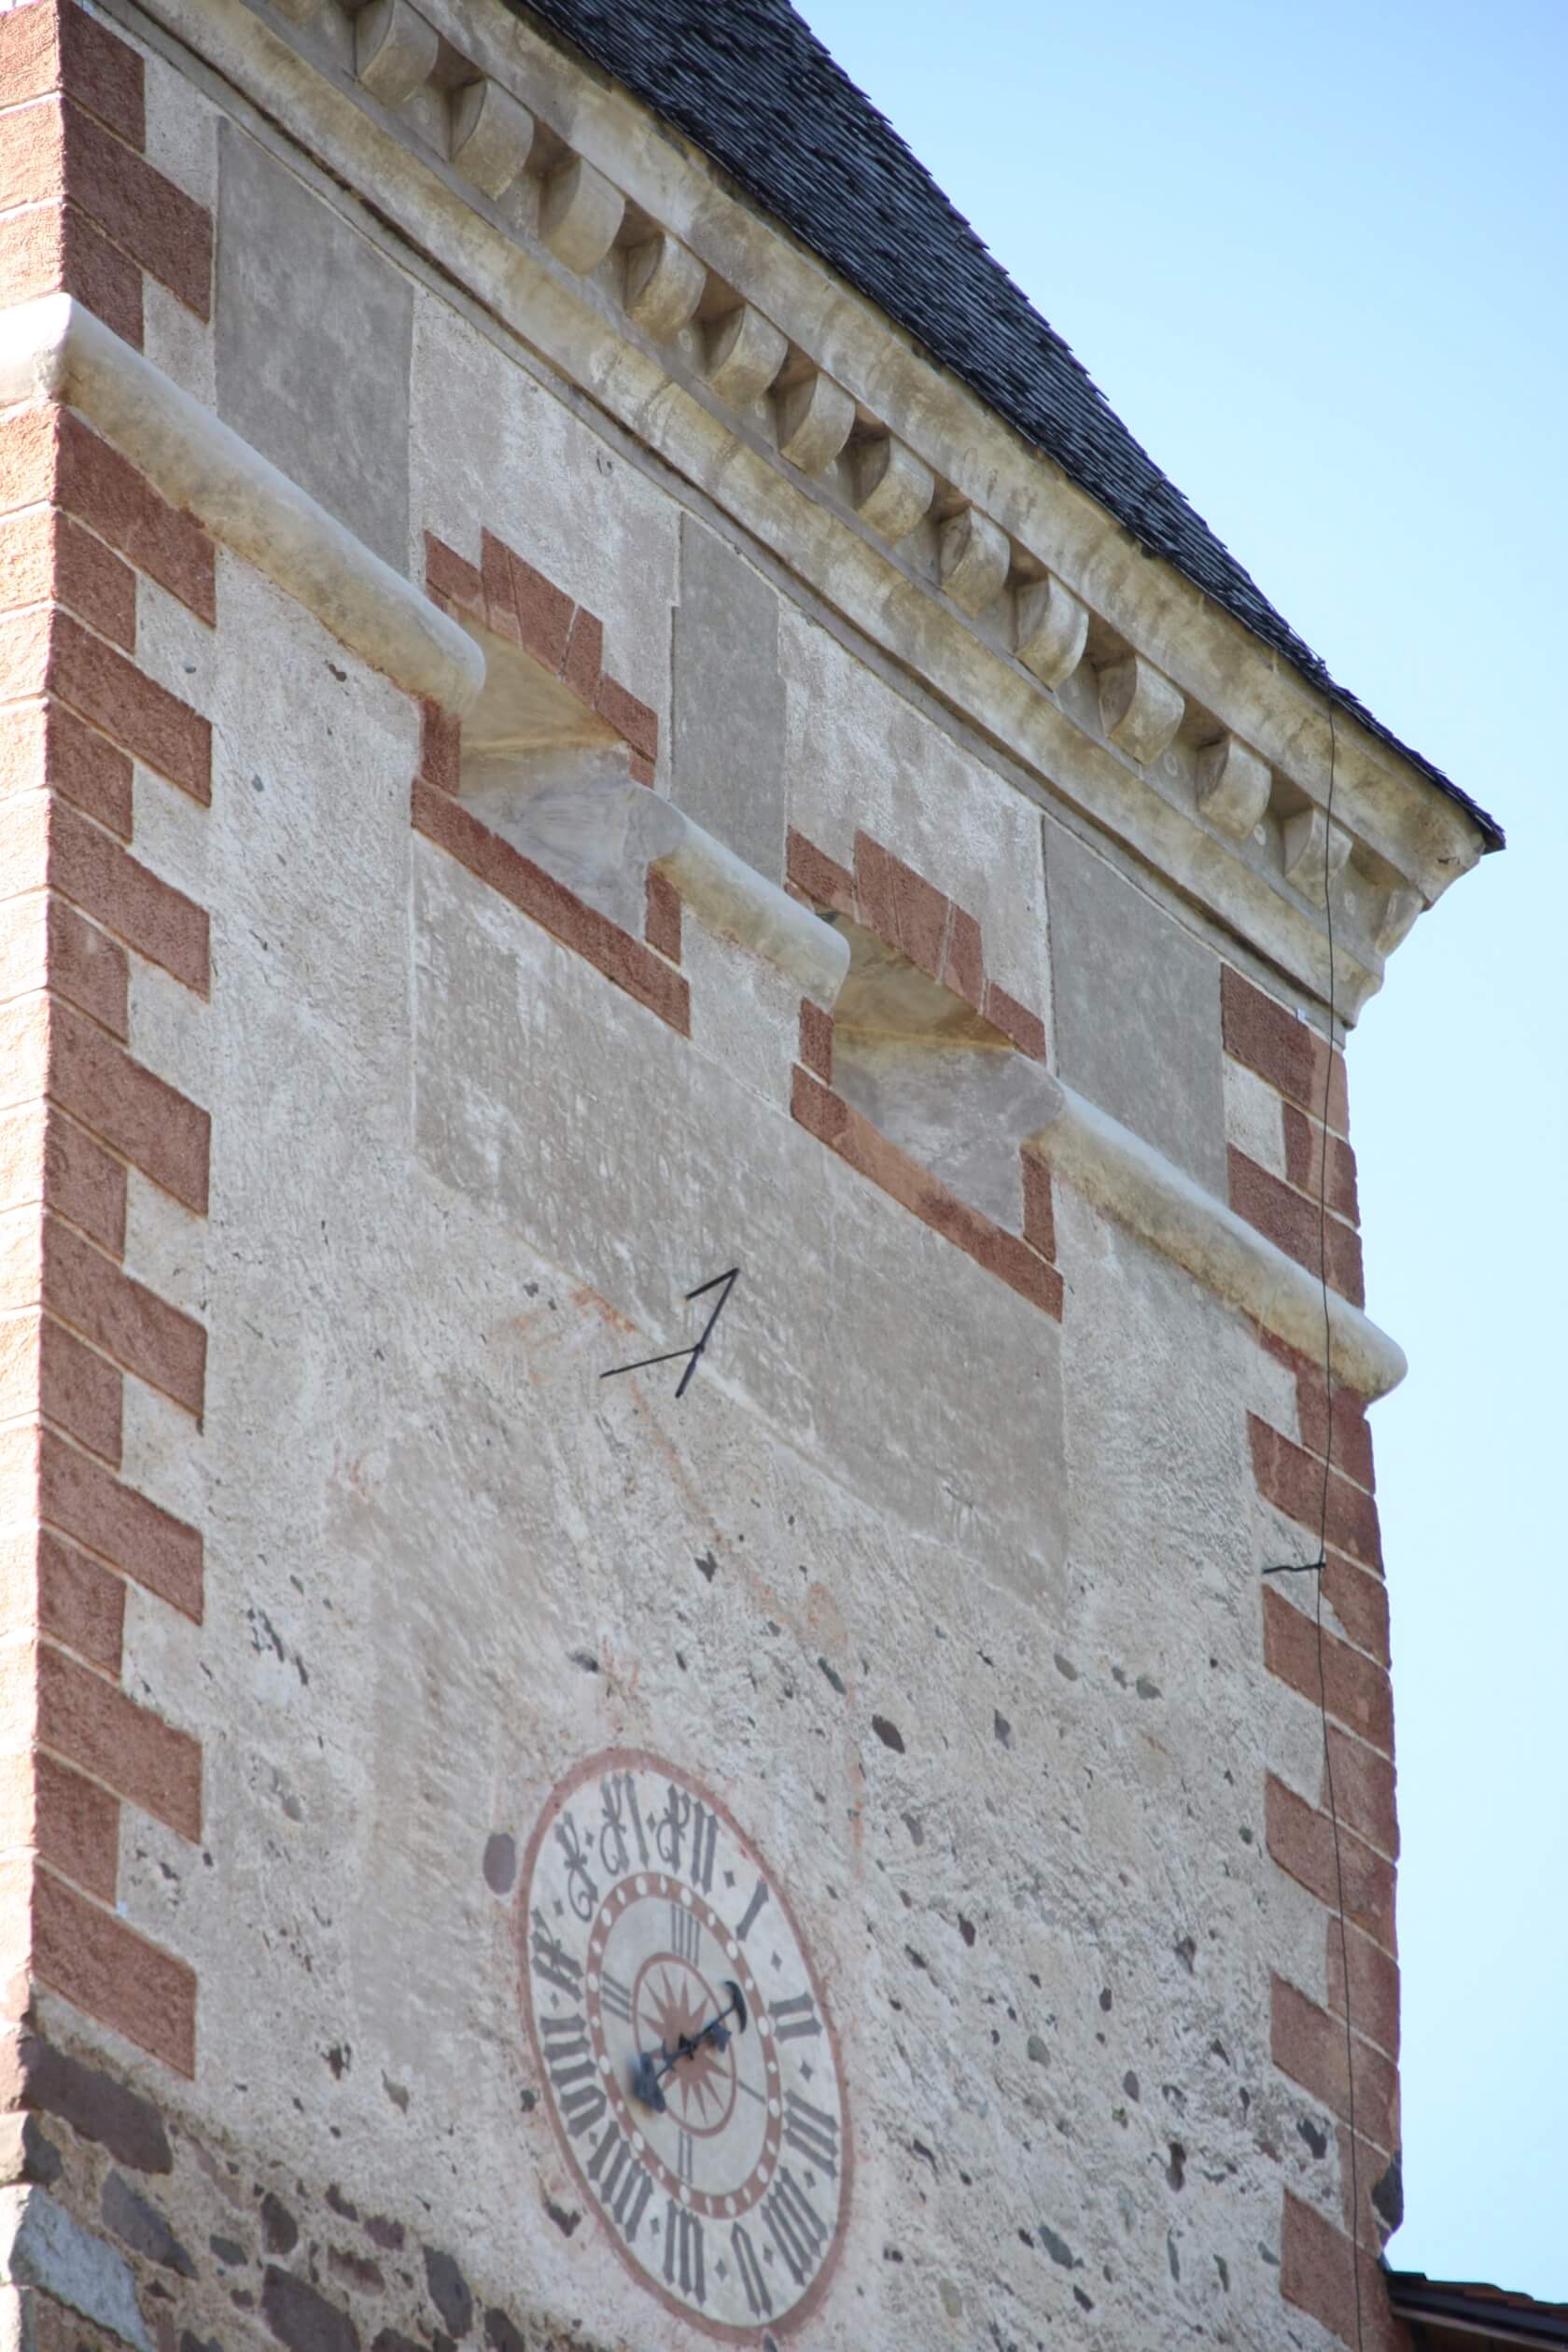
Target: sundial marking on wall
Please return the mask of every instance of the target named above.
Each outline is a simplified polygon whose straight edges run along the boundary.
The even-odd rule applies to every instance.
[[[683,1395],[695,1371],[741,1269],[736,1266],[686,1292],[683,1296],[688,1303],[721,1286],[721,1293],[697,1340],[692,1346],[662,1352],[600,1372],[601,1380],[682,1358],[690,1359],[675,1393],[677,1402]]]

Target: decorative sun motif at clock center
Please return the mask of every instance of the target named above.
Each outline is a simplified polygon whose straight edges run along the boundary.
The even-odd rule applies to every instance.
[[[655,2048],[674,2054],[690,2046],[690,2054],[673,2064],[665,2094],[688,2132],[706,2137],[725,2128],[734,2111],[738,2079],[733,2049],[711,2040],[697,2041],[714,2017],[722,2013],[726,2000],[686,1963],[666,1953],[645,1961],[638,1974],[633,2004],[640,2048]]]
[[[529,1844],[519,1920],[525,2015],[561,2147],[623,2262],[670,2306],[721,2338],[753,2345],[795,2324],[820,2300],[843,2231],[849,2174],[848,2135],[835,2038],[787,1900],[743,1834],[713,1798],[658,1758],[618,1751],[587,1760],[550,1798]]]

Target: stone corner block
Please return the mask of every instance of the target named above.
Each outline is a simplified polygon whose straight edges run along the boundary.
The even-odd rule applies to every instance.
[[[1019,661],[1045,685],[1054,688],[1066,681],[1081,662],[1086,643],[1089,615],[1086,607],[1056,578],[1048,573],[1043,580],[1026,583],[1017,590],[1015,605],[1015,646]]]
[[[1236,840],[1244,839],[1263,817],[1270,797],[1272,776],[1267,763],[1232,735],[1226,735],[1199,750],[1197,768],[1197,800],[1199,810],[1218,829]]]
[[[814,476],[822,473],[845,446],[855,420],[855,407],[851,396],[823,372],[819,371],[786,388],[776,397],[777,443],[781,455],[806,474]]]
[[[907,445],[892,435],[882,435],[863,441],[851,451],[851,504],[867,525],[894,544],[902,540],[926,516],[935,491],[935,473]]]
[[[407,0],[371,0],[355,21],[355,72],[361,85],[389,108],[400,106],[424,84],[436,65],[440,43],[435,30]]]
[[[1001,527],[977,509],[969,508],[949,519],[942,527],[939,543],[939,569],[943,589],[962,610],[973,616],[986,609],[1002,590],[1011,563],[1011,545]]]
[[[705,264],[668,232],[659,232],[632,248],[626,258],[623,304],[630,320],[656,342],[667,341],[693,318],[704,293],[707,276]]]
[[[1425,903],[1421,893],[1412,887],[1398,885],[1388,891],[1373,930],[1373,942],[1379,953],[1385,957],[1392,955],[1412,929]]]
[[[716,323],[709,335],[705,373],[708,385],[720,399],[735,408],[746,408],[770,385],[784,361],[788,346],[785,335],[750,303],[742,303]]]
[[[624,213],[624,195],[603,175],[583,158],[572,155],[554,171],[545,184],[540,203],[539,236],[546,247],[576,274],[586,275],[605,259],[620,230]]]
[[[41,2188],[23,2185],[0,2189],[0,2268],[16,2286],[35,2288],[141,2352],[152,2352],[151,2341],[138,2304],[132,2270],[120,2252],[86,2229]]]
[[[1179,689],[1141,654],[1132,653],[1099,671],[1101,720],[1108,738],[1142,764],[1157,757],[1174,737],[1184,712],[1184,698]]]
[[[526,107],[487,77],[466,84],[452,93],[449,113],[449,157],[455,167],[485,194],[496,200],[505,193],[525,165],[536,136],[535,119]]]

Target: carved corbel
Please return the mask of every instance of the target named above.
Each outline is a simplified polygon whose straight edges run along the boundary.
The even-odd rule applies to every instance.
[[[1197,803],[1201,813],[1220,830],[1237,841],[1246,838],[1265,813],[1271,792],[1271,774],[1268,763],[1234,735],[1227,735],[1198,751],[1197,774]]]
[[[855,419],[855,405],[849,394],[820,371],[788,387],[776,397],[777,443],[781,455],[808,475],[819,475],[838,455],[847,440]]]
[[[896,545],[926,515],[935,490],[935,475],[915,453],[894,436],[884,435],[861,443],[851,455],[851,504],[867,525]]]
[[[939,541],[939,570],[943,588],[959,608],[973,616],[995,600],[1004,584],[1011,563],[1011,545],[1001,527],[977,509],[968,508],[944,524]]]
[[[707,273],[704,264],[674,237],[661,231],[632,249],[626,259],[624,306],[631,321],[656,342],[667,341],[694,315],[705,288]]]
[[[534,118],[528,109],[493,80],[482,77],[453,91],[449,112],[449,157],[455,167],[491,199],[499,199],[525,165],[537,132]]]
[[[1099,671],[1101,721],[1108,738],[1142,764],[1158,757],[1173,738],[1183,716],[1184,699],[1179,689],[1141,655],[1134,652]]]
[[[1373,944],[1381,956],[1388,957],[1401,945],[1423,909],[1424,903],[1420,892],[1412,888],[1401,885],[1389,889],[1373,931]]]
[[[1281,830],[1282,863],[1285,879],[1305,896],[1321,905],[1326,903],[1327,888],[1342,872],[1352,846],[1350,834],[1337,824],[1330,826],[1323,811],[1315,807],[1288,818]]]
[[[1077,668],[1085,648],[1089,617],[1086,607],[1051,574],[1019,587],[1015,599],[1015,648],[1019,660],[1043,683],[1055,689]]]
[[[784,334],[749,303],[743,303],[716,323],[709,336],[706,377],[712,391],[730,407],[746,408],[768,387],[783,364],[788,346]]]
[[[545,246],[575,274],[587,274],[602,261],[619,231],[624,213],[624,197],[603,174],[581,157],[572,155],[553,172],[544,185],[540,202],[539,236]]]
[[[355,20],[355,72],[359,83],[389,108],[401,106],[427,81],[437,62],[440,43],[435,30],[407,0],[373,0]]]

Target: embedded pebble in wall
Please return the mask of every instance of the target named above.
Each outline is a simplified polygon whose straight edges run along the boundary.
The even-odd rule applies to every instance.
[[[487,1839],[483,1852],[483,1873],[486,1883],[493,1893],[503,1897],[510,1894],[516,1878],[516,1841],[508,1833],[495,1832]]]

